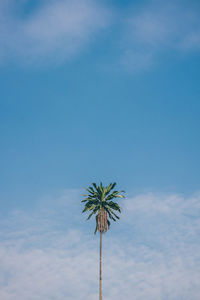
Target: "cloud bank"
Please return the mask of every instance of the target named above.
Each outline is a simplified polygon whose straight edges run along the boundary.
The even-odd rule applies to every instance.
[[[19,59],[28,63],[37,61],[60,62],[67,60],[76,54],[82,51],[89,42],[94,39],[97,33],[106,27],[109,22],[110,17],[107,9],[97,1],[85,0],[76,0],[72,1],[66,0],[60,0],[38,1],[38,5],[31,9],[28,14],[25,10],[26,6],[31,5],[31,1],[17,1],[11,0],[7,1],[3,0],[0,5],[0,37],[1,41],[0,50],[0,58],[3,60],[12,58]]]
[[[103,291],[105,300],[135,299],[140,300],[144,299],[157,300],[163,299],[178,300],[199,299],[200,289],[199,285],[200,275],[200,240],[199,236],[200,226],[200,194],[189,197],[178,195],[163,195],[148,193],[124,200],[122,217],[118,224],[112,224],[111,230],[103,238]],[[31,212],[16,211],[1,219],[0,254],[0,265],[1,269],[0,282],[0,298],[6,300],[43,300],[56,299],[60,300],[69,299],[98,299],[98,236],[93,236],[92,222],[84,222],[84,218],[80,213],[80,199],[78,193],[65,191],[59,198],[46,200],[44,207]]]
[[[162,1],[154,0],[147,2],[140,2],[138,5],[126,4],[119,10],[116,5],[110,6],[97,0],[62,0],[36,1],[34,7],[32,1],[28,0],[2,0],[0,4],[0,61],[20,61],[20,63],[49,64],[53,63],[59,64],[69,60],[85,51],[90,46],[92,41],[99,39],[104,35],[110,35],[109,42],[103,45],[102,51],[109,47],[113,47],[113,43],[119,47],[107,52],[117,55],[117,62],[120,61],[120,65],[130,70],[145,70],[163,61],[171,53],[184,56],[200,51],[200,5],[195,1]],[[110,61],[113,59],[111,54]],[[118,62],[114,63],[118,66]]]
[[[186,55],[192,52],[199,51],[200,49],[200,7],[198,3],[194,1],[161,1],[153,0],[146,4],[142,4],[137,7],[133,7],[127,18],[124,33],[125,37],[123,41],[124,54],[122,58],[122,62],[127,68],[134,69],[147,69],[158,62],[170,52],[174,52],[180,55]]]
[[[170,51],[186,55],[192,52],[200,50],[200,9],[199,4],[194,1],[190,2],[186,1],[171,1],[165,2],[156,0],[138,5],[131,8],[125,6],[123,11],[118,11],[100,3],[100,1],[82,0],[62,0],[38,1],[36,5],[27,13],[25,8],[29,5],[31,5],[31,1],[27,1],[21,0],[17,2],[13,0],[2,0],[0,4],[0,25],[1,29],[0,34],[1,43],[0,48],[0,60],[20,60],[20,62],[33,63],[49,62],[59,63],[70,59],[75,55],[79,54],[89,45],[91,41],[96,39],[100,31],[108,29],[113,16],[115,16],[115,25],[121,25],[121,30],[113,39],[118,39],[119,45],[119,55],[122,65],[131,70],[146,69],[159,62]],[[113,34],[111,30],[109,34]]]

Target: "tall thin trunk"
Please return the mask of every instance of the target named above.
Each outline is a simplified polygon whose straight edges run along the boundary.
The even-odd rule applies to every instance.
[[[99,274],[99,300],[102,300],[102,231],[100,231],[100,259]]]

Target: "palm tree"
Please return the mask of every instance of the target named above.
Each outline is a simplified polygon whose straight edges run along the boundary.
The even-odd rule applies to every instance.
[[[99,300],[102,300],[102,234],[108,230],[110,226],[110,220],[116,221],[119,217],[114,211],[121,213],[120,207],[117,203],[112,201],[113,199],[118,198],[124,198],[125,196],[119,193],[123,193],[124,191],[113,190],[116,184],[117,183],[111,183],[107,186],[104,187],[101,182],[99,186],[94,183],[91,184],[93,185],[86,189],[88,193],[82,196],[87,197],[80,202],[86,202],[85,206],[82,212],[86,212],[89,211],[90,213],[87,219],[90,219],[92,215],[95,215],[96,221],[95,235],[97,231],[100,233],[100,260],[99,265],[100,263],[99,272]]]

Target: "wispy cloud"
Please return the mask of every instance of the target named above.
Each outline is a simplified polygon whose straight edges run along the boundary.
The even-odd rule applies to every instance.
[[[142,4],[138,7],[133,7],[130,13],[126,16],[124,36],[123,40],[124,50],[124,54],[122,58],[122,63],[128,68],[135,70],[142,69],[146,69],[159,62],[162,56],[165,55],[171,51],[186,55],[192,51],[200,51],[200,5],[194,1],[159,1],[155,0],[146,4]]]
[[[70,58],[81,51],[95,37],[98,32],[106,27],[110,20],[110,15],[108,9],[103,6],[99,1],[83,0],[76,0],[72,1],[66,0],[62,0],[56,1],[52,0],[48,1],[39,1],[37,6],[28,13],[22,13],[26,2],[9,0],[10,1],[3,1],[0,5],[0,37],[1,41],[0,48],[0,55],[1,59],[16,58],[28,62],[44,61],[60,62]]]
[[[76,55],[84,51],[91,42],[100,37],[99,33],[103,30],[104,34],[109,29],[106,34],[109,34],[113,39],[118,40],[118,58],[121,57],[121,63],[126,69],[135,70],[145,70],[160,62],[167,53],[173,52],[184,55],[200,50],[200,5],[195,1],[163,1],[153,0],[149,2],[142,2],[138,5],[130,7],[126,6],[120,11],[114,6],[110,7],[97,0],[76,0],[72,1],[66,0],[60,0],[38,1],[36,6],[25,13],[26,7],[31,4],[31,1],[26,1],[2,0],[0,4],[0,61],[11,60],[15,60],[28,63],[60,63],[70,59]],[[110,27],[111,21],[114,26]]]
[[[200,241],[199,237],[200,223],[200,199],[199,194],[189,197],[184,197],[180,195],[164,195],[148,193],[124,200],[123,216],[118,225],[113,224],[111,231],[104,236],[103,259],[103,275],[104,296],[105,300],[111,300],[132,299],[134,290],[134,299],[139,300],[143,299],[158,300],[162,299],[179,300],[198,300],[200,291],[199,285],[200,275]],[[88,223],[83,222],[84,218],[80,214],[79,195],[74,191],[66,192],[56,199],[45,200],[44,207],[42,205],[32,213],[17,211],[1,219],[1,229],[0,264],[1,268],[0,283],[0,298],[6,300],[25,300],[74,299],[81,300],[86,298],[91,300],[98,297],[98,238],[93,235],[92,223]],[[88,227],[83,226],[86,223]]]

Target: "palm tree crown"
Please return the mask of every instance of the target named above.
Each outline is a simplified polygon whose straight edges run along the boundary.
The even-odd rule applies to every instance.
[[[86,189],[88,193],[82,196],[87,197],[83,200],[80,202],[86,202],[85,206],[82,212],[90,212],[89,216],[88,216],[87,220],[91,218],[92,215],[95,215],[96,219],[96,228],[94,234],[98,231],[101,233],[104,233],[109,229],[110,225],[110,220],[117,221],[115,220],[120,218],[119,217],[114,211],[121,213],[121,211],[120,207],[117,203],[112,201],[113,199],[118,198],[124,198],[126,197],[120,193],[124,193],[124,191],[119,191],[113,190],[116,184],[117,183],[111,183],[107,186],[103,186],[101,182],[99,186],[94,183],[91,184],[93,185]]]

